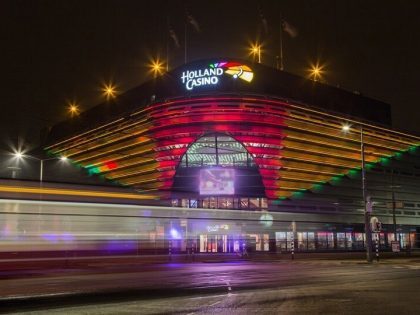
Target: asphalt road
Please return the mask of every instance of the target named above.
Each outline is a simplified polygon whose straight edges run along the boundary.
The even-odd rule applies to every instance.
[[[335,261],[307,260],[302,261],[171,264],[130,265],[126,264],[122,266],[94,264],[87,269],[30,271],[15,273],[0,274],[0,313],[45,314],[382,314],[420,314],[419,294],[420,290],[420,260],[404,260],[386,261],[369,265],[360,261]]]

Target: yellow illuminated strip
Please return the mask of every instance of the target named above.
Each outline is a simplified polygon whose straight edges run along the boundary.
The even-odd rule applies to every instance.
[[[311,183],[309,184],[320,182],[320,180],[312,179],[305,179],[290,177],[286,175],[284,175],[274,181],[279,182],[282,180],[294,182]]]
[[[292,192],[301,190],[308,189],[313,186],[311,185],[313,184],[309,184],[301,187],[297,187],[281,185],[279,187],[275,185],[273,186],[266,186],[266,189],[274,191],[279,191],[283,190],[290,191]]]
[[[0,186],[0,192],[22,193],[35,194],[65,195],[72,196],[96,197],[117,198],[136,199],[140,200],[151,199],[155,199],[158,197],[155,195],[140,195],[129,193],[104,192],[96,191],[74,190],[67,189],[47,188],[22,187],[16,186]]]
[[[151,179],[135,180],[123,180],[121,181],[128,185],[139,184],[144,184],[148,183],[153,185],[157,185],[163,182],[159,181],[158,182],[156,178]]]
[[[96,144],[84,147],[80,147],[80,149],[77,145],[68,155],[66,151],[65,152],[67,155],[65,155],[70,157],[84,152],[88,150],[91,151],[91,150],[99,147],[103,147],[110,144],[124,139],[141,136],[143,134],[147,132],[149,126],[140,126],[144,128],[139,130],[138,130],[134,133],[125,134],[116,138],[116,136],[109,142],[104,142],[103,143],[104,139],[96,139],[90,143],[95,143]]]
[[[291,118],[295,118],[299,120],[307,121],[328,127],[332,127],[335,130],[341,131],[342,127],[342,126],[339,122],[337,123],[326,122],[321,120],[322,119],[315,119],[304,116],[297,114],[290,113],[289,116]],[[411,145],[414,143],[411,141],[409,141],[398,138],[399,139],[392,137],[383,135],[373,132],[368,129],[364,129],[366,130],[363,130],[363,134],[367,137],[378,138],[382,140],[395,142],[402,143],[407,145]],[[353,130],[354,131],[350,131],[352,134],[357,136],[360,134],[360,130],[354,130],[356,128],[352,128]]]
[[[159,188],[166,184],[162,181],[155,181],[153,182],[147,183],[142,185],[141,188],[150,189]],[[142,183],[140,182],[125,182],[121,181],[125,184],[128,185],[136,185],[138,183]]]
[[[342,168],[340,167],[335,167],[331,165],[308,164],[297,161],[283,160],[284,164],[281,169],[288,169],[301,171],[308,172],[318,173],[320,174],[337,175],[342,174]]]
[[[285,144],[285,148],[283,150],[285,151],[289,149],[293,150],[300,151],[300,153],[314,155],[319,156],[323,156],[327,155],[327,158],[334,158],[350,160],[355,160],[360,161],[360,153],[358,152],[351,153],[343,152],[339,152],[322,148],[315,146],[308,145],[304,146],[300,146],[288,145]],[[369,156],[375,153],[365,152],[365,160],[369,162],[373,162],[377,160],[377,157]],[[377,154],[380,156],[382,155]]]
[[[95,166],[104,162],[104,158],[106,162],[107,161],[112,160],[114,163],[120,160],[125,159],[131,156],[136,155],[147,152],[151,152],[145,156],[153,156],[157,154],[153,149],[155,145],[154,143],[149,143],[147,144],[143,143],[139,143],[138,146],[134,146],[134,149],[132,149],[120,154],[118,158],[110,158],[112,157],[108,154],[116,150],[98,151],[94,151],[95,154],[87,155],[82,155],[78,158],[73,160],[79,163],[85,162],[90,165]],[[107,155],[100,159],[96,159],[92,161],[91,159],[99,157],[105,155]],[[117,151],[119,150],[121,151],[124,147],[120,147]],[[114,157],[114,155],[111,156]]]
[[[107,177],[114,179],[116,179],[133,175],[138,175],[144,173],[146,173],[152,171],[157,171],[156,167],[160,164],[157,163],[155,159],[148,159],[150,160],[143,161],[141,162],[142,165],[135,167],[130,169],[122,170],[117,169],[113,170],[107,174]],[[151,161],[156,162],[150,165],[149,162],[152,162]],[[133,164],[133,165],[140,164],[140,163],[135,163],[137,164]]]
[[[53,145],[47,147],[44,149],[48,150],[61,144],[63,144],[72,140],[76,139],[93,132],[97,130],[99,130],[105,127],[116,123],[122,120],[124,120],[124,118],[120,118],[114,121],[98,127],[73,137],[57,143]]]
[[[283,158],[295,160],[302,161],[324,165],[328,165],[341,167],[348,168],[352,168],[356,167],[360,165],[360,163],[356,162],[347,161],[343,162],[339,159],[324,157],[317,156],[305,154],[299,154],[294,152],[290,152],[286,150],[285,149],[283,156]]]
[[[312,144],[322,145],[345,150],[356,152],[360,154],[360,145],[344,142],[348,145],[337,145],[338,140],[330,139],[329,138],[329,142],[319,140],[321,137],[311,135],[310,138],[303,135],[299,135],[297,132],[289,130],[287,135],[283,142],[287,147],[287,141],[290,140],[294,143],[298,143],[302,146],[307,145],[301,142],[308,142]],[[365,145],[365,154],[369,154],[382,156],[391,155],[396,151],[382,148],[371,148],[371,145]],[[374,152],[370,152],[371,150],[375,150]],[[344,141],[339,141],[342,143]]]
[[[284,179],[287,180],[303,181],[308,182],[314,182],[327,181],[331,179],[331,176],[321,175],[316,175],[304,174],[296,172],[291,172],[287,170],[285,170],[282,174],[282,175],[275,179],[278,180]]]
[[[99,135],[92,135],[93,139],[89,138],[85,140],[72,145],[71,143],[69,147],[58,148],[53,151],[58,154],[63,151],[69,150],[71,149],[90,142],[95,140],[102,139],[102,141],[104,137],[109,137],[106,139],[116,139],[113,141],[117,141],[128,137],[134,135],[133,131],[141,127],[140,125],[144,123],[144,125],[152,123],[146,118],[140,120],[129,124],[127,123],[123,125],[117,126],[117,129],[111,130],[107,130],[107,132]],[[126,136],[120,136],[120,132]],[[89,149],[89,147],[86,147],[85,150]],[[53,145],[50,147],[52,148],[55,146]],[[131,128],[127,130],[127,128]]]
[[[77,158],[73,158],[74,161],[82,161],[86,159],[91,159],[95,158],[99,154],[106,154],[106,161],[115,161],[122,158],[122,156],[129,154],[113,153],[123,149],[132,149],[139,146],[144,146],[149,145],[152,149],[151,139],[146,137],[142,137],[138,137],[132,138],[117,145],[107,146],[99,150],[94,151],[86,154],[81,153],[81,155],[77,154],[78,156]],[[89,162],[90,165],[97,166],[94,164],[100,164],[104,162],[104,158],[99,158]]]
[[[140,171],[140,170],[136,171],[119,174],[113,175],[115,174],[110,174],[106,176],[110,178],[111,179],[117,179],[124,178],[125,181],[130,178],[133,179],[138,177],[144,179],[153,179],[155,180],[161,175],[159,171],[156,170],[156,164],[155,167],[146,169]]]
[[[287,104],[287,106],[289,106],[293,108],[297,108],[301,110],[312,112],[316,113],[322,116],[325,116],[332,117],[339,120],[341,122],[346,122],[352,124],[366,126],[368,126],[374,129],[381,130],[393,134],[397,134],[402,135],[409,138],[415,139],[420,142],[420,137],[419,137],[401,132],[370,124],[353,120],[348,118],[335,115],[327,113],[321,112],[317,110],[304,107],[293,104]]]
[[[346,136],[338,130],[333,129],[329,129],[317,126],[311,124],[305,125],[301,123],[288,119],[286,119],[287,128],[291,128],[311,132],[320,135],[325,135],[343,140],[344,141],[353,141],[360,142],[359,137],[360,135],[352,133],[348,133]],[[399,147],[384,143],[385,140],[379,139],[375,139],[375,142],[372,142],[367,136],[363,142],[367,145],[385,147],[394,150],[401,150],[405,148],[407,144],[402,144],[401,143]]]

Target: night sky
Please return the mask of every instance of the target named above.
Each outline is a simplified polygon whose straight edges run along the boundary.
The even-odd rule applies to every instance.
[[[420,98],[419,76],[420,64],[420,1],[324,1],[320,0],[262,1],[148,1],[62,0],[42,1],[2,0],[0,4],[1,68],[1,105],[0,134],[3,148],[21,141],[33,146],[38,144],[40,129],[66,118],[68,101],[76,101],[83,110],[102,102],[101,85],[112,80],[121,92],[138,85],[149,78],[147,64],[150,58],[158,55],[165,59],[169,20],[183,47],[184,36],[185,6],[198,22],[202,31],[198,34],[188,27],[188,60],[212,57],[225,57],[248,58],[248,43],[259,37],[265,44],[262,63],[274,66],[279,47],[280,14],[300,32],[295,39],[284,34],[285,70],[306,77],[309,64],[318,61],[325,66],[325,82],[384,101],[392,105],[394,127],[420,134],[418,102]],[[170,64],[171,68],[183,64],[183,48],[177,49],[170,40]],[[258,10],[260,4],[268,25],[268,33],[264,32]]]

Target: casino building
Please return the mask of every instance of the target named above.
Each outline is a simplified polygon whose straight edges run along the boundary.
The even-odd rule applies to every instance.
[[[364,250],[364,207],[361,184],[361,165],[365,162],[367,190],[373,214],[383,223],[380,239],[382,249],[389,249],[392,241],[399,241],[402,248],[409,249],[419,247],[420,219],[420,137],[392,129],[390,105],[361,95],[243,60],[213,59],[189,63],[132,89],[112,100],[91,108],[77,117],[53,126],[44,149],[51,155],[65,156],[91,174],[96,174],[121,185],[131,187],[139,193],[153,194],[156,198],[150,204],[198,211],[195,218],[175,219],[159,228],[158,224],[150,229],[160,230],[163,238],[179,239],[172,248],[182,252],[193,246],[200,252],[232,252],[245,245],[252,251],[288,252],[292,242],[300,251],[349,250]],[[205,209],[228,210],[215,216],[207,215]],[[228,213],[230,217],[224,220],[223,213]],[[251,217],[258,221],[249,223]]]

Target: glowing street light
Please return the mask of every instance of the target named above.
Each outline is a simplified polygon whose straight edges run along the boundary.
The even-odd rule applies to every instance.
[[[324,72],[323,70],[323,66],[321,66],[318,64],[315,64],[310,66],[312,67],[308,70],[309,72],[309,76],[312,80],[317,81],[321,80]]]
[[[22,152],[18,151],[13,154],[15,158],[19,159],[23,158],[24,154]]]
[[[150,64],[149,65],[150,71],[154,74],[152,75],[156,78],[157,76],[162,74],[164,69],[163,65],[163,61],[162,63],[158,58],[153,60],[152,60]]]
[[[70,103],[68,106],[68,110],[70,114],[72,117],[78,115],[80,111],[78,105],[75,103]]]
[[[102,90],[103,94],[106,98],[108,100],[112,98],[115,98],[117,94],[116,86],[111,83],[107,84],[104,84]]]
[[[343,124],[342,127],[342,131],[346,133],[350,131],[350,127],[352,127],[348,124]]]
[[[55,160],[53,159],[58,159],[64,162],[65,162],[69,159],[65,156],[48,158],[46,159],[42,159],[32,156],[25,154],[24,153],[20,151],[15,151],[17,152],[13,153],[13,156],[19,160],[27,158],[30,159],[36,160],[40,162],[39,180],[41,184],[43,181],[43,177],[44,161]]]
[[[254,60],[256,55],[258,58],[258,63],[261,63],[261,44],[255,43],[256,44],[251,44],[251,48],[250,49],[251,53],[254,57]]]

